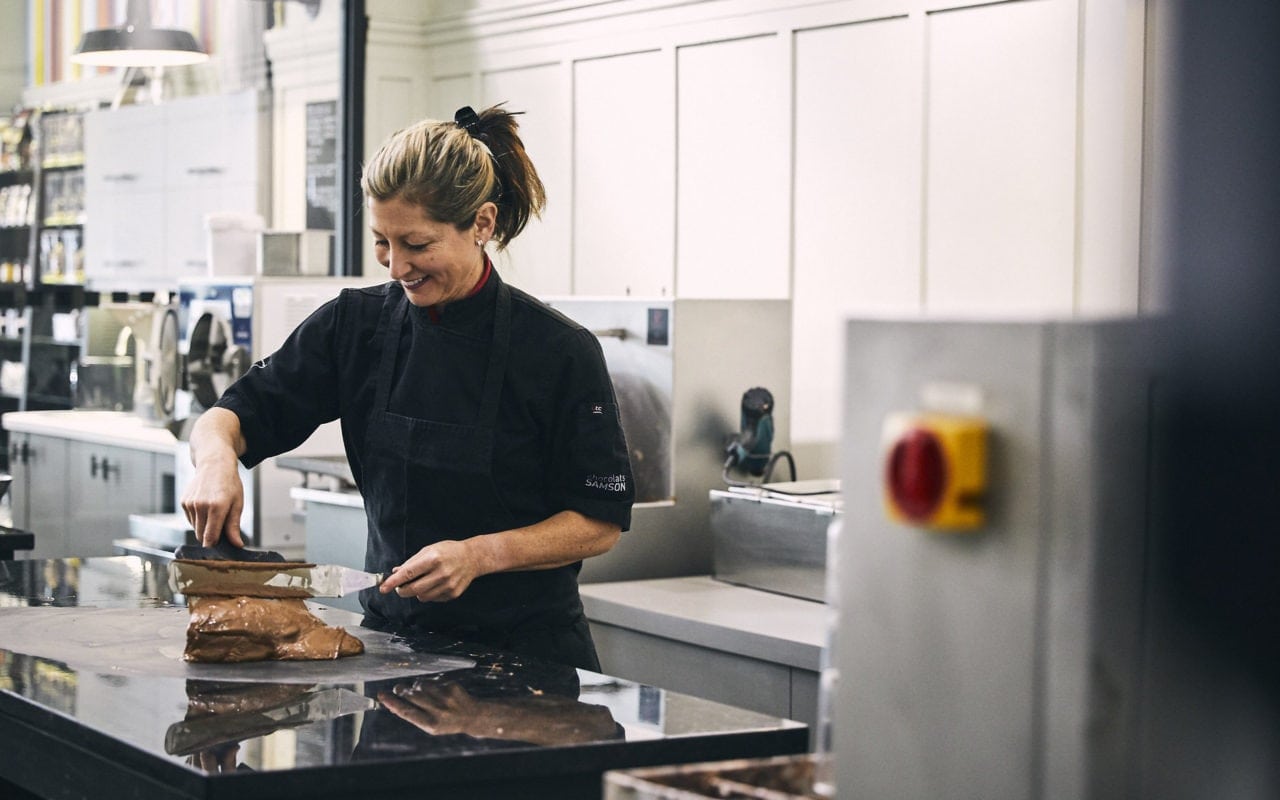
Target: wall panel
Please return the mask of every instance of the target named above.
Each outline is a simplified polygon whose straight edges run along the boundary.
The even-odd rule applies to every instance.
[[[474,76],[464,75],[439,77],[431,81],[428,90],[429,95],[426,116],[449,121],[460,107],[471,106],[478,111],[483,108],[474,89],[475,83]]]
[[[788,98],[786,48],[777,35],[680,47],[677,52],[677,229],[676,270],[677,296],[689,298],[785,298],[789,296],[790,114]]]
[[[674,289],[673,254],[674,250],[675,198],[674,86],[670,53],[650,51],[574,63],[574,160],[575,180],[573,234],[573,293],[584,295],[672,296]]]
[[[800,447],[803,478],[828,473],[839,434],[838,375],[841,318],[851,314],[998,317],[1121,311],[1137,307],[1143,1],[1019,0],[980,4],[964,0],[708,0],[672,4],[627,0],[605,3],[450,3],[426,15],[406,0],[397,14],[397,71],[427,80],[435,114],[445,83],[483,88],[486,99],[523,98],[531,151],[551,191],[548,217],[514,244],[512,257],[498,263],[515,283],[542,294],[642,293],[671,275],[676,297],[791,297],[794,303],[793,362],[792,448]],[[637,133],[660,129],[638,113],[643,107],[675,128],[674,168],[667,169],[660,142]],[[668,180],[675,198],[673,241],[664,255],[663,195]],[[670,82],[666,108],[648,71],[650,59],[664,59]],[[629,157],[608,153],[613,137],[630,134]],[[369,7],[378,31],[380,3]]]
[[[570,263],[569,232],[572,204],[572,162],[569,87],[562,64],[544,64],[484,73],[478,108],[505,102],[507,110],[524,112],[518,119],[521,137],[546,189],[547,205],[541,219],[534,219],[505,252],[497,253],[490,249],[504,278],[513,284],[536,295],[568,294],[570,290]]]
[[[922,107],[918,25],[905,16],[891,19],[798,32],[795,37],[795,162],[794,259],[793,398],[804,398],[806,413],[793,417],[792,434],[798,440],[834,439],[838,436],[842,365],[843,317],[852,314],[917,313],[920,307],[920,183]]]
[[[1076,191],[1076,84],[1077,52],[1076,5],[1068,0],[1025,0],[928,15],[925,311],[936,314],[1021,315],[1073,313]]]

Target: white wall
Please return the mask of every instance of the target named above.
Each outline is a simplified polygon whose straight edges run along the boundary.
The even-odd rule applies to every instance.
[[[1144,0],[1020,0],[988,4],[966,0],[730,0],[661,4],[639,0],[530,6],[517,0],[370,0],[365,135],[367,152],[393,130],[426,115],[447,119],[458,105],[500,102],[526,112],[521,129],[550,192],[547,212],[497,261],[507,278],[534,293],[792,299],[793,407],[791,449],[812,451],[801,471],[828,472],[839,435],[840,322],[846,315],[1020,316],[1135,313],[1157,280],[1139,271]],[[340,4],[327,1],[315,21],[297,14],[265,43],[275,69],[272,226],[302,227],[305,167],[300,134],[306,102],[337,97]],[[382,270],[367,256],[362,271],[376,277]]]
[[[342,39],[340,2],[327,0],[314,18],[304,13],[286,13],[284,25],[268,31],[264,35],[266,54],[272,65],[272,136],[271,159],[272,178],[271,213],[268,225],[277,230],[302,230],[306,228],[307,199],[306,194],[306,113],[308,104],[338,100],[340,91]]]
[[[1139,210],[1141,171],[1144,0],[1016,0],[999,3],[947,0],[727,0],[660,5],[637,0],[530,7],[516,0],[444,0],[429,5],[372,0],[366,147],[373,148],[390,130],[425,115],[448,118],[456,106],[505,100],[518,111],[529,149],[549,188],[549,213],[513,246],[503,275],[535,294],[673,294],[678,297],[791,298],[794,312],[791,430],[802,473],[830,474],[839,437],[841,321],[847,315],[914,315],[940,317],[1073,316],[1139,312]],[[395,58],[372,56],[393,41]]]

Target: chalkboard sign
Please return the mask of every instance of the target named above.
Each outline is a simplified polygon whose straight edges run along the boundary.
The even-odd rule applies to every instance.
[[[306,104],[306,198],[307,202],[306,227],[312,230],[334,230],[337,210],[337,100]]]

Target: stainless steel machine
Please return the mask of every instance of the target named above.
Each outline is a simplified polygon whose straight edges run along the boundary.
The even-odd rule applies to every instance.
[[[178,302],[171,321],[179,333],[175,348],[185,366],[181,388],[176,392],[171,427],[177,434],[175,494],[179,498],[193,475],[185,435],[198,416],[213,405],[230,384],[248,369],[255,359],[271,354],[306,316],[346,287],[367,285],[364,278],[232,276],[184,281],[179,285]],[[245,488],[245,506],[240,525],[255,546],[303,554],[305,526],[294,517],[289,491],[297,476],[269,461],[251,470],[240,469]],[[131,534],[134,539],[172,549],[192,536],[183,514],[176,512],[158,515],[134,515],[131,519]],[[342,451],[341,435],[336,423],[320,427],[293,455],[327,454]]]
[[[828,530],[844,507],[838,480],[809,480],[715,489],[710,491],[710,528],[713,538],[713,577],[720,581],[818,602],[824,601],[827,583]]]
[[[1158,382],[1151,343],[1159,323],[1133,320],[1086,323],[1054,322],[979,323],[852,321],[847,331],[845,436],[842,493],[855,512],[844,515],[835,544],[830,595],[833,641],[824,681],[823,713],[829,718],[836,793],[841,797],[1127,797],[1131,788],[1141,724],[1148,594],[1147,576],[1153,399]]]
[[[652,298],[565,298],[550,298],[549,304],[598,334],[615,389],[636,478],[638,502],[633,509],[632,526],[610,553],[583,562],[582,581],[610,581],[711,573],[712,545],[710,490],[725,488],[722,474],[726,443],[739,428],[738,410],[744,388],[768,386],[781,409],[790,407],[790,302],[779,300],[715,300]],[[774,438],[780,447],[790,440],[786,413],[775,422]]]
[[[131,411],[151,423],[160,426],[166,425],[173,420],[177,392],[181,377],[176,303],[162,295],[151,299],[130,299],[104,302],[86,309],[87,317],[84,351],[76,363],[76,408]]]

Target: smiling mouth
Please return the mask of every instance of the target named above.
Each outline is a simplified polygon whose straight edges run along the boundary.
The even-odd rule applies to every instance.
[[[402,286],[407,289],[413,289],[418,287],[425,283],[428,279],[428,276],[424,276],[420,278],[412,281],[401,281]]]

